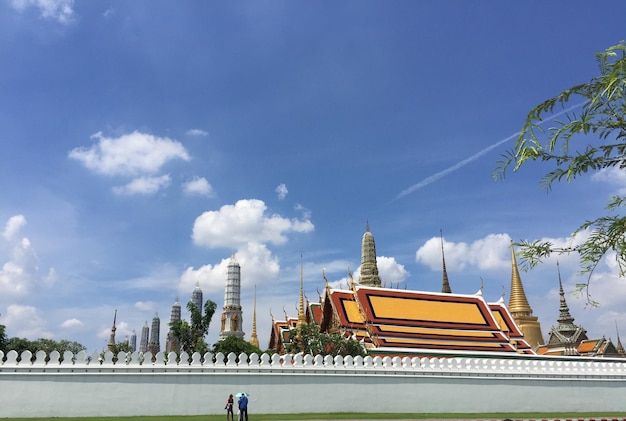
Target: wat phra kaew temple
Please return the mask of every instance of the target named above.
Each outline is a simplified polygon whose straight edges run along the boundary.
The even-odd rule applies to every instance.
[[[319,302],[305,304],[301,275],[298,317],[273,322],[270,343],[273,354],[190,355],[173,351],[177,342],[170,337],[167,352],[160,352],[157,342],[144,340],[146,350],[114,355],[109,349],[102,355],[45,353],[41,350],[33,357],[28,350],[19,357],[15,351],[0,356],[0,418],[202,415],[224,413],[224,402],[229,393],[248,392],[251,414],[328,413],[400,413],[404,414],[439,413],[480,414],[495,413],[626,414],[626,361],[619,338],[615,347],[610,340],[589,340],[584,329],[575,325],[565,301],[562,286],[558,324],[544,343],[539,321],[533,315],[520,278],[512,249],[511,300],[488,303],[480,292],[470,295],[452,293],[443,261],[442,293],[383,288],[378,273],[374,240],[369,228],[363,237],[361,276],[344,290],[326,287]],[[291,328],[311,322],[323,332],[337,332],[360,340],[368,352],[365,357],[285,354]],[[241,329],[242,311],[239,299],[239,265],[233,257],[229,266],[220,338],[232,335],[244,336]],[[250,342],[256,341],[256,310]],[[111,339],[114,343],[115,315]],[[177,306],[172,318],[179,317]]]
[[[458,357],[535,358],[539,356],[625,358],[626,354],[618,336],[616,346],[608,338],[589,339],[582,327],[576,326],[568,308],[559,275],[560,303],[558,325],[550,330],[548,343],[544,341],[538,318],[534,316],[524,290],[517,265],[514,250],[511,245],[512,275],[508,307],[502,297],[496,302],[489,303],[484,298],[481,290],[472,295],[452,293],[445,264],[442,238],[442,266],[443,276],[441,293],[383,288],[377,269],[375,240],[368,226],[362,240],[361,271],[359,282],[350,279],[349,289],[332,289],[328,284],[318,302],[304,304],[302,287],[300,293],[299,317],[273,320],[269,348],[280,354],[285,352],[285,347],[290,341],[290,331],[302,323],[314,323],[322,332],[339,333],[362,341],[369,355]]]

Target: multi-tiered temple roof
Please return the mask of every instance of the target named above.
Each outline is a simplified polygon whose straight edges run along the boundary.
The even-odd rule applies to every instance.
[[[338,333],[361,340],[370,355],[496,355],[535,354],[532,347],[543,342],[539,323],[533,315],[522,286],[514,256],[512,262],[511,302],[507,308],[502,297],[498,302],[489,303],[483,297],[481,291],[472,295],[452,293],[443,260],[443,271],[442,292],[428,292],[382,288],[377,269],[374,238],[368,227],[363,237],[361,275],[358,284],[351,279],[349,289],[331,289],[326,282],[325,292],[318,303],[307,305],[305,316],[308,322],[317,323],[321,332]],[[303,321],[300,313],[298,319],[273,320],[269,348],[277,352],[284,352],[284,345],[290,341],[290,331]],[[301,300],[300,309],[304,309],[300,287]],[[516,315],[521,319],[523,326],[516,320]],[[536,343],[527,340],[529,334]]]

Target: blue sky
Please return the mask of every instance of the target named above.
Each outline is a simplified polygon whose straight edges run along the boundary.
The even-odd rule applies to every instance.
[[[218,2],[15,0],[0,3],[0,230],[0,319],[10,337],[69,339],[83,343],[90,352],[102,349],[108,339],[114,311],[118,310],[118,341],[160,313],[163,345],[171,306],[178,296],[184,306],[198,280],[206,298],[219,304],[208,342],[216,341],[228,260],[233,252],[242,266],[244,329],[249,339],[254,291],[257,286],[257,329],[262,348],[268,344],[271,318],[296,315],[302,254],[305,294],[313,301],[323,289],[322,268],[333,285],[345,284],[348,267],[358,273],[361,240],[367,221],[375,237],[381,277],[388,286],[433,291],[441,290],[440,232],[443,228],[448,275],[454,292],[475,293],[483,282],[485,299],[496,302],[509,288],[511,275],[509,241],[551,239],[562,245],[581,222],[601,215],[608,196],[626,187],[622,173],[590,174],[570,184],[558,185],[548,194],[537,186],[546,166],[534,163],[498,182],[491,175],[532,106],[598,74],[594,54],[626,38],[623,22],[626,6],[622,1],[581,2],[401,1],[288,2],[284,1]],[[594,274],[591,294],[602,306],[592,309],[570,294],[577,281],[577,259],[572,256],[558,259],[571,313],[592,337],[616,337],[616,324],[626,336],[626,286],[609,259]],[[556,258],[521,276],[529,299],[546,335],[558,316],[558,283]]]

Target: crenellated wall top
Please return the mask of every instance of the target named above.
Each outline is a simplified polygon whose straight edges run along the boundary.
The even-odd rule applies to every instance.
[[[259,372],[288,370],[292,372],[313,370],[317,373],[328,374],[365,374],[376,371],[378,375],[382,371],[389,374],[434,374],[440,373],[485,376],[497,375],[559,377],[596,377],[626,379],[626,362],[606,361],[600,359],[578,360],[552,360],[524,358],[514,359],[474,358],[439,358],[360,356],[352,357],[292,354],[279,355],[275,354],[217,354],[207,353],[203,355],[196,353],[190,356],[184,352],[180,354],[160,352],[153,356],[150,352],[142,353],[137,352],[129,353],[121,352],[114,356],[111,352],[88,354],[84,351],[74,354],[67,351],[62,355],[55,350],[48,355],[43,351],[39,351],[34,355],[29,351],[25,351],[20,355],[14,351],[9,351],[6,355],[0,351],[0,372],[42,371],[48,371],[53,368],[57,371],[73,371],[77,368],[81,368],[81,372],[114,372],[119,371],[154,372],[155,368],[169,369],[204,372],[209,371],[227,372],[231,370],[238,371],[243,368]]]

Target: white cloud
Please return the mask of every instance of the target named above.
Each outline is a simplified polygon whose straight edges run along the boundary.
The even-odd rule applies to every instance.
[[[444,240],[444,249],[446,266],[449,271],[462,271],[468,265],[472,265],[482,270],[498,270],[510,267],[511,261],[510,243],[512,238],[507,234],[490,234],[485,237],[470,243],[455,243]],[[425,265],[434,270],[442,270],[441,238],[433,237],[416,251],[416,261]]]
[[[220,210],[203,212],[194,222],[192,238],[196,244],[211,247],[217,247],[238,248],[251,243],[266,244],[264,243],[283,244],[287,241],[286,234],[290,232],[306,233],[314,230],[314,226],[309,219],[292,219],[284,218],[279,215],[265,215],[266,206],[263,201],[255,199],[237,201],[235,205],[223,205]]]
[[[276,187],[275,191],[278,195],[278,199],[281,200],[283,200],[286,196],[288,194],[288,190],[286,185],[283,182]]]
[[[197,176],[183,184],[183,190],[186,194],[193,195],[198,195],[210,197],[214,197],[214,192],[212,187],[208,181],[205,178]]]
[[[22,296],[33,290],[37,286],[51,286],[56,280],[56,273],[52,267],[46,276],[41,276],[39,268],[39,261],[29,239],[25,237],[20,239],[17,235],[20,229],[26,224],[26,220],[21,214],[10,218],[6,224],[3,236],[7,241],[11,249],[11,257],[0,267],[0,286],[3,296]]]
[[[21,229],[21,228],[25,226],[27,222],[25,217],[22,215],[16,215],[9,218],[5,225],[5,230],[4,228],[3,234],[4,238],[8,241],[15,240],[14,239]]]
[[[73,8],[74,4],[74,0],[11,0],[11,4],[14,9],[21,12],[28,8],[33,7],[39,10],[42,18],[54,20],[64,24],[72,22],[75,16]]]
[[[113,193],[120,195],[137,195],[135,194],[148,195],[153,194],[164,188],[168,187],[171,182],[171,178],[168,174],[163,176],[151,177],[139,177],[134,179],[126,185],[113,187]]]
[[[46,330],[46,320],[39,315],[39,311],[34,307],[30,306],[16,305],[9,305],[5,314],[2,315],[2,324],[11,327],[12,335],[10,335],[15,337],[36,338],[52,338],[53,334]]]
[[[190,136],[207,136],[208,134],[208,132],[200,129],[191,129],[187,131],[186,134]]]
[[[384,287],[388,287],[390,288],[395,285],[406,280],[410,274],[403,265],[397,262],[394,257],[378,256],[377,255],[376,260],[380,279]],[[349,281],[347,276],[334,283],[336,287],[348,285]],[[355,282],[359,282],[361,266],[359,266],[353,273],[353,278]]]
[[[142,311],[154,311],[156,307],[156,303],[151,301],[146,302],[142,301],[139,301],[134,304],[135,308]]]
[[[379,275],[383,283],[388,286],[391,286],[391,284],[396,284],[404,281],[409,277],[409,272],[405,269],[404,265],[400,264],[396,261],[394,257],[379,256],[377,259],[377,266],[379,271]]]
[[[260,285],[276,280],[280,269],[280,265],[278,261],[264,245],[256,243],[248,243],[241,248],[235,253],[237,261],[241,268],[241,279],[242,287],[250,287],[256,284]],[[231,257],[221,259],[221,262],[216,265],[205,265],[196,269],[192,267],[187,268],[180,278],[179,292],[184,294],[192,291],[198,280],[204,293],[218,293],[223,292],[226,282],[228,264],[230,263]]]
[[[604,182],[610,185],[616,186],[618,189],[616,194],[622,195],[626,194],[626,172],[621,169],[617,167],[612,167],[603,169],[593,174],[591,179],[594,181]]]
[[[168,162],[175,159],[189,160],[190,158],[186,150],[180,142],[171,139],[158,137],[148,134],[136,131],[116,138],[107,138],[99,132],[91,136],[99,142],[91,147],[81,147],[73,149],[68,154],[69,158],[75,159],[82,163],[86,168],[98,173],[110,176],[118,175],[133,176],[140,174],[153,174],[157,172]]]
[[[70,318],[72,319],[68,319],[61,323],[61,327],[64,328],[69,329],[82,328],[84,325],[84,323],[78,319],[74,318]]]
[[[116,323],[116,329],[115,342],[118,343],[122,342],[128,337],[132,334],[132,330],[127,322],[118,320]],[[111,333],[111,326],[102,324],[100,327],[97,334],[98,338],[106,340],[107,342],[110,337]]]

